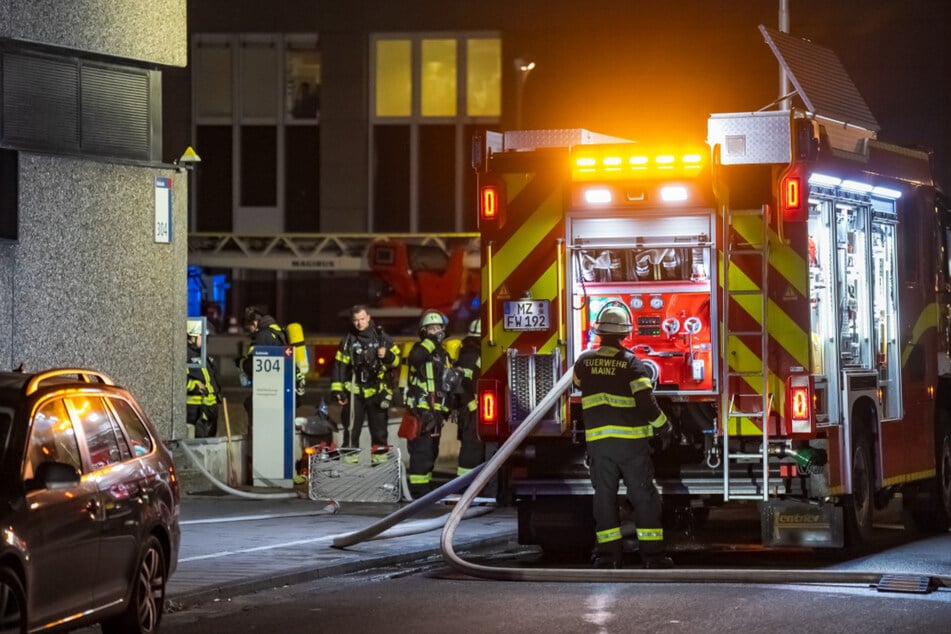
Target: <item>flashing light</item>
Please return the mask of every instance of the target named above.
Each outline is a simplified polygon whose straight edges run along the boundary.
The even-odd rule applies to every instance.
[[[610,179],[623,179],[685,177],[691,177],[699,174],[707,161],[708,152],[693,148],[686,148],[680,151],[647,151],[642,147],[629,143],[625,144],[589,145],[572,147],[571,156],[572,176],[575,181]]]
[[[682,202],[688,200],[688,191],[686,187],[682,186],[663,186],[660,191],[662,200],[666,202]]]
[[[611,190],[604,188],[590,188],[585,190],[584,195],[585,202],[589,204],[607,204],[612,202],[612,195]]]
[[[498,189],[492,185],[481,187],[480,196],[480,215],[483,220],[494,220],[498,217],[499,209],[499,200]]]

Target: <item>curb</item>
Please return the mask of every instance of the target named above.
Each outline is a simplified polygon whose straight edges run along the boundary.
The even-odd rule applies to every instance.
[[[217,600],[225,600],[280,586],[291,585],[358,572],[378,567],[390,566],[442,554],[440,547],[431,547],[388,555],[372,556],[353,561],[336,563],[318,567],[302,567],[281,572],[244,579],[239,581],[210,584],[207,588],[176,593],[165,593],[166,611],[174,612]],[[508,531],[503,534],[475,538],[464,541],[456,546],[469,550],[484,547],[514,544],[517,538],[514,533]]]

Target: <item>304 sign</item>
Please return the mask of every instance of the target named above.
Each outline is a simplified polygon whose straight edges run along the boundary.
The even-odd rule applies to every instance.
[[[503,301],[503,329],[507,331],[529,331],[546,330],[550,327],[549,300],[520,300],[516,301]]]

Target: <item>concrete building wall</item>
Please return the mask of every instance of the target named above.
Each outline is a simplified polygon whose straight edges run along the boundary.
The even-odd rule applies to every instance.
[[[0,370],[24,363],[29,371],[59,366],[80,366],[101,370],[134,393],[164,438],[185,436],[185,357],[187,225],[187,177],[169,166],[113,162],[107,159],[90,160],[20,150],[18,180],[18,240],[0,243]],[[66,48],[157,65],[185,65],[187,56],[185,0],[154,0],[146,4],[135,0],[0,0],[0,37]],[[155,178],[172,178],[172,243],[155,244]]]
[[[54,367],[88,367],[103,371],[135,394],[165,438],[184,434],[184,397],[186,300],[186,222],[187,212],[185,175],[169,170],[116,165],[34,154],[20,154],[20,237],[13,247],[10,352],[2,366],[14,367],[23,362],[29,371]],[[173,235],[171,244],[154,243],[154,214],[155,176],[173,177]]]
[[[186,0],[151,0],[144,2],[137,0],[0,0],[0,37],[35,42],[82,51],[170,66],[185,66],[187,57],[186,41]]]

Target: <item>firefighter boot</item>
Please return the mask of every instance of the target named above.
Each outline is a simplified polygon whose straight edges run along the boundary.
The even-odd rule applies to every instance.
[[[375,466],[387,462],[388,458],[389,446],[385,445],[372,445],[371,450],[371,466]]]
[[[592,564],[594,568],[605,569],[618,569],[622,568],[622,545],[620,541],[616,541],[597,545],[592,557]]]

